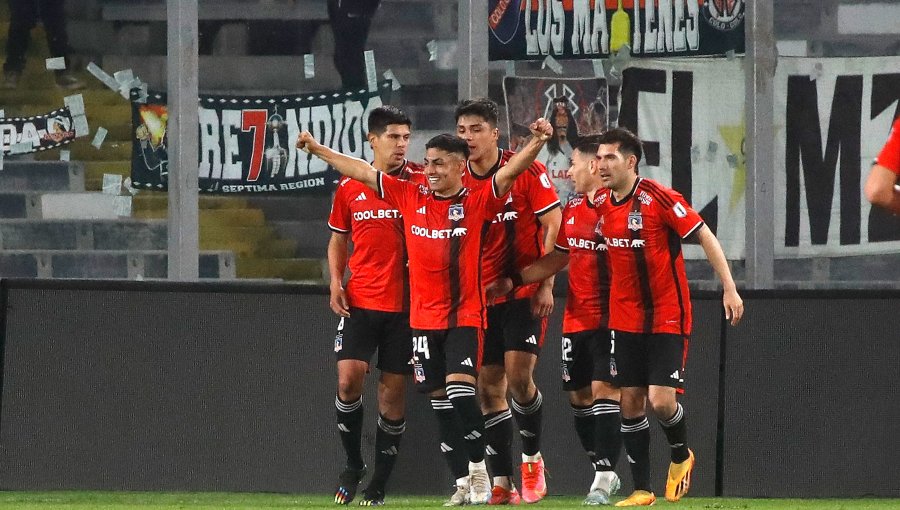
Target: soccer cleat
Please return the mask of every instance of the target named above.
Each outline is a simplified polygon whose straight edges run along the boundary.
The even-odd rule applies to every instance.
[[[692,471],[695,463],[695,457],[693,451],[688,449],[689,456],[686,460],[680,463],[670,463],[666,485],[665,496],[666,500],[672,502],[677,502],[687,493],[690,487]]]
[[[363,492],[362,498],[359,503],[360,506],[381,506],[385,505],[385,495],[384,491],[367,488]]]
[[[335,492],[334,503],[342,505],[346,505],[354,500],[358,487],[367,470],[366,465],[359,469],[353,469],[346,466],[339,479],[339,484]]]
[[[654,504],[656,500],[655,495],[651,492],[643,490],[635,490],[629,497],[615,504],[616,507],[645,506],[650,506]]]
[[[497,485],[491,489],[491,496],[488,502],[488,505],[519,505],[521,498],[516,488],[507,489],[501,486]]]
[[[527,503],[536,503],[545,497],[547,493],[544,462],[542,458],[535,462],[524,462],[521,464],[522,486],[523,487],[521,495],[522,499]]]
[[[469,462],[469,483],[470,487],[469,504],[476,505],[487,504],[492,496],[491,485],[491,481],[483,461],[478,468],[475,463]]]
[[[592,488],[585,499],[582,504],[588,506],[609,505],[609,498],[617,492],[621,485],[621,481],[615,473],[610,471],[608,489],[598,488]]]
[[[463,506],[469,504],[469,498],[470,488],[468,484],[458,485],[457,484],[455,493],[442,505],[446,507],[459,506]]]

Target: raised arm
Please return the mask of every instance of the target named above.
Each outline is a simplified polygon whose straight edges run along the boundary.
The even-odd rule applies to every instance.
[[[697,233],[697,238],[705,253],[708,260],[722,282],[724,291],[723,298],[723,303],[726,319],[730,320],[732,325],[736,325],[742,317],[744,309],[742,300],[737,291],[725,256],[720,244],[715,236],[705,223]]]
[[[320,143],[308,132],[304,131],[298,136],[296,147],[319,158],[343,175],[361,182],[374,190],[377,190],[377,170],[364,160],[342,154]]]
[[[497,189],[498,196],[503,196],[511,189],[515,179],[531,165],[546,142],[551,137],[553,129],[549,121],[543,118],[539,118],[530,125],[532,136],[527,144],[518,152],[503,166],[496,173],[494,179]]]

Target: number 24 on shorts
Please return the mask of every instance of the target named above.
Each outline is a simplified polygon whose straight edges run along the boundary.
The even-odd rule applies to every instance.
[[[414,356],[419,354],[423,355],[425,359],[430,359],[430,355],[427,336],[413,336],[412,341],[413,345],[412,345]]]

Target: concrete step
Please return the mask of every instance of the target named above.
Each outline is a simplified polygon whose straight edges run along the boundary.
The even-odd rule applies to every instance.
[[[248,209],[229,208],[225,209],[201,209],[198,211],[199,215],[199,222],[201,230],[210,227],[250,227],[265,228],[266,222],[265,217],[262,211],[258,209]],[[133,217],[142,219],[161,218],[167,218],[167,209],[146,209],[134,212]]]
[[[248,197],[249,204],[262,210],[269,221],[283,221],[327,219],[330,212],[332,198],[330,194],[318,195],[311,195],[285,196],[270,196]]]
[[[82,164],[74,161],[68,162],[55,161],[39,161],[20,159],[22,156],[5,156],[4,161],[4,169],[0,173],[0,190],[5,191],[84,191],[84,168]],[[54,151],[43,151],[40,155]]]
[[[62,147],[62,150],[69,150],[72,161],[130,161],[131,157],[131,142],[106,142],[98,149],[90,144],[96,131],[97,125],[91,125],[91,134],[87,137],[81,138],[66,146]],[[61,149],[57,148],[35,154],[35,159],[43,161],[59,161],[59,152]]]
[[[327,220],[295,220],[291,221],[274,221],[269,223],[278,237],[294,240],[297,244],[296,249],[296,256],[303,257],[315,257],[322,258],[326,257],[328,243],[332,232],[327,226]]]
[[[250,207],[249,200],[241,197],[221,196],[199,196],[199,207],[201,210],[214,209],[245,209]],[[134,211],[153,210],[168,211],[168,198],[167,194],[163,192],[142,191],[134,197]]]
[[[39,207],[37,213],[37,218],[50,219],[105,219],[114,220],[120,217],[130,217],[132,210],[132,197],[95,192],[78,192],[44,193],[39,196]]]
[[[63,106],[65,97],[71,95],[82,94],[85,104],[86,110],[96,107],[98,109],[108,106],[119,106],[123,104],[128,105],[127,101],[116,93],[108,89],[93,89],[77,91],[70,91],[57,88],[34,90],[23,87],[9,90],[0,89],[0,105],[4,105],[8,112],[17,105],[28,107],[28,114],[33,115],[47,112]],[[43,105],[38,107],[32,105]],[[96,81],[92,76],[91,80]]]
[[[167,278],[167,252],[162,250],[127,251],[115,250],[64,251],[54,250],[10,250],[0,252],[0,277],[73,278],[129,278]],[[226,251],[200,252],[199,259],[199,277],[204,278],[234,279],[236,274],[234,255]]]
[[[326,90],[339,88],[340,79],[331,62],[331,56],[316,54],[316,77],[309,79],[304,78],[303,56],[239,56],[205,55],[199,57],[200,90],[291,90],[297,93]],[[154,89],[163,89],[166,84],[166,57],[162,55],[106,55],[103,60],[105,69],[121,69],[130,68]],[[252,72],[234,72],[239,69],[252,69]]]
[[[124,219],[112,220],[54,220],[4,219],[0,222],[0,250],[88,250],[97,249],[104,250],[167,249],[167,229],[165,221]]]
[[[323,283],[323,261],[319,259],[289,258],[279,259],[259,259],[238,257],[237,276],[241,278],[281,278],[287,280],[312,281],[318,283]]]
[[[0,218],[25,218],[29,217],[31,211],[36,210],[39,203],[39,199],[40,195],[24,192],[0,192]]]

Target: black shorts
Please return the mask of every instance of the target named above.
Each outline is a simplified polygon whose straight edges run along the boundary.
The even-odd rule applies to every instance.
[[[667,333],[651,334],[634,333],[618,331],[610,331],[610,370],[615,385],[621,388],[630,387],[646,387],[651,385],[672,387],[683,393],[684,381],[684,371],[690,337]]]
[[[411,335],[408,312],[386,312],[350,307],[350,317],[340,319],[335,338],[334,349],[337,360],[361,360],[369,364],[377,348],[378,352],[377,368],[386,372],[401,374],[409,374],[413,371],[410,363],[412,352],[409,340]]]
[[[480,368],[483,336],[480,328],[470,327],[459,327],[450,329],[436,330],[420,330],[416,329],[412,330],[413,374],[417,389],[423,393],[429,393],[445,386],[447,374],[463,374],[476,377]]]
[[[536,318],[531,315],[531,301],[528,297],[505,302],[487,308],[487,329],[485,334],[483,364],[488,365],[503,365],[505,351],[525,351],[539,356],[543,343],[548,322],[547,318]]]
[[[608,329],[603,328],[563,334],[561,349],[561,363],[563,386],[564,391],[574,391],[588,386],[594,381],[613,383],[613,379],[610,373],[610,346]]]

